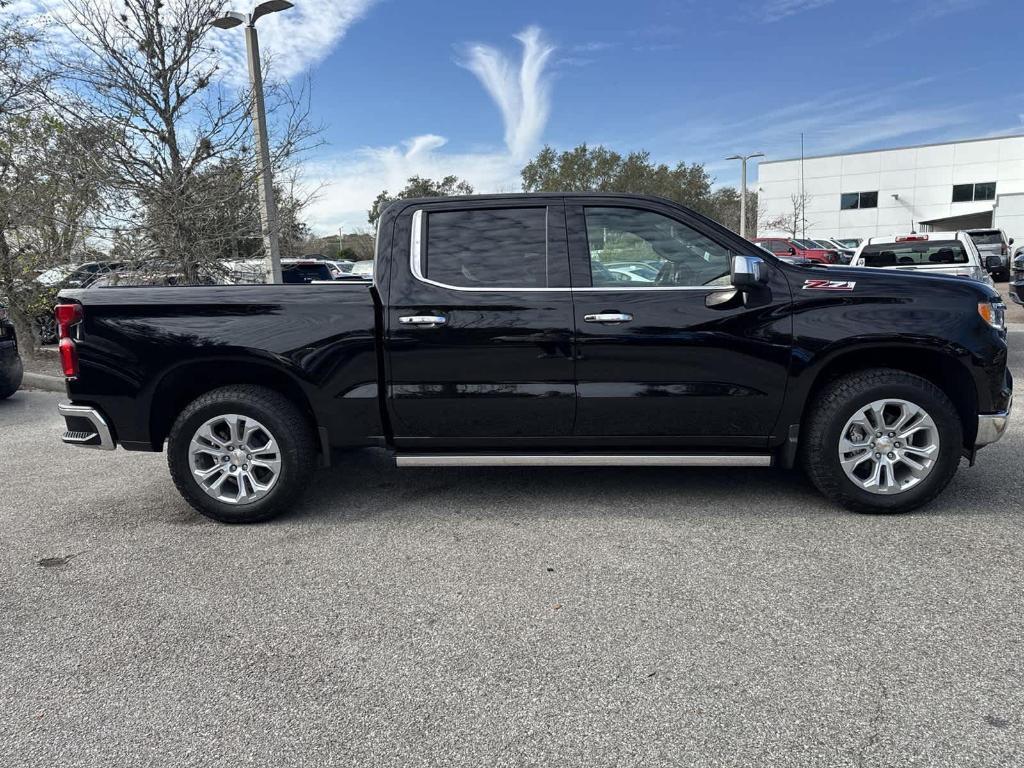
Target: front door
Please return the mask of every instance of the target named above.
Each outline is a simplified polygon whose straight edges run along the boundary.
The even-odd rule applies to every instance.
[[[575,407],[574,362],[572,358],[573,315],[563,209],[559,198],[526,201],[520,200],[429,204],[409,213],[410,242],[396,244],[392,255],[391,298],[387,309],[388,401],[397,445],[401,447],[511,447],[571,436]]]
[[[709,294],[730,290],[730,260],[737,251],[755,252],[753,246],[669,205],[603,198],[567,207],[574,290],[578,392],[576,435],[609,437],[607,444],[657,444],[764,447],[781,409],[790,354],[791,318],[779,310],[790,302],[789,286],[780,270],[769,264],[771,279],[756,307],[735,301],[709,307],[706,302]],[[632,270],[628,282],[619,278],[627,267]]]

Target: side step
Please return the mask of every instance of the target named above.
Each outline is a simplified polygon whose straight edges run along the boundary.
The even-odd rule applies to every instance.
[[[729,467],[768,467],[772,465],[772,455],[728,454],[583,454],[559,453],[531,454],[489,454],[485,453],[467,454],[397,454],[395,458],[397,467],[510,467],[636,466]]]

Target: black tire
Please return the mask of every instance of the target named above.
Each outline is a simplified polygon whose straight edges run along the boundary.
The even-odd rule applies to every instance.
[[[6,370],[0,369],[0,400],[6,399],[13,395],[21,386],[23,378],[23,365],[19,357],[15,359]]]
[[[924,378],[894,369],[879,368],[864,370],[844,376],[829,383],[819,394],[811,408],[801,443],[802,464],[813,484],[829,499],[853,511],[865,513],[898,513],[913,510],[931,501],[948,485],[959,465],[963,444],[961,423],[955,407],[943,391]],[[935,423],[939,439],[938,457],[930,473],[910,489],[886,495],[873,493],[860,487],[847,476],[839,461],[839,441],[848,420],[860,409],[875,401],[888,398],[900,398],[923,408]]]
[[[168,462],[172,478],[181,495],[202,515],[224,523],[252,523],[268,520],[292,506],[304,491],[317,462],[313,430],[308,419],[294,403],[276,391],[254,385],[238,385],[215,389],[201,396],[188,405],[177,418],[170,432],[168,446]],[[255,420],[265,426],[279,447],[280,469],[275,484],[263,497],[251,502],[236,504],[222,502],[203,490],[193,476],[189,455],[190,443],[197,430],[212,418],[228,414],[235,414]]]

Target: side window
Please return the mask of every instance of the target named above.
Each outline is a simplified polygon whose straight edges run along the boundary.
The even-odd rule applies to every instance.
[[[548,285],[547,209],[542,208],[506,208],[431,212],[427,214],[425,251],[421,256],[421,269],[423,276],[430,280],[452,286],[470,288],[542,288]]]
[[[592,207],[585,210],[593,286],[632,288],[689,287],[728,285],[730,280],[731,251],[682,223],[656,212],[628,208]]]

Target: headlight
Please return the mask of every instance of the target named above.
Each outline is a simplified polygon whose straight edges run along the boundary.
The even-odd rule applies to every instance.
[[[978,302],[978,311],[980,316],[993,328],[1000,331],[1005,330],[1006,326],[1005,315],[1006,308],[1005,304],[997,300]]]

